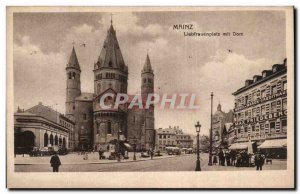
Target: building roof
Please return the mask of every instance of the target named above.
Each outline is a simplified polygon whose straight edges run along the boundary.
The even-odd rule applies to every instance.
[[[75,98],[76,101],[93,101],[94,95],[95,94],[91,93],[82,92],[81,95]]]
[[[116,35],[116,31],[114,29],[112,23],[109,29],[108,29],[106,38],[96,64],[95,65],[95,69],[102,68],[102,67],[113,68],[117,68],[121,70],[126,72],[128,71],[128,67],[126,66],[124,61],[123,58]]]
[[[74,46],[73,45],[72,51],[70,56],[69,61],[67,65],[67,68],[74,68],[80,70],[80,66],[78,60],[75,50]]]
[[[21,112],[18,112],[14,113],[15,122],[15,126],[18,127],[22,127],[24,126],[22,123],[31,123],[33,127],[34,126],[36,125],[34,123],[38,122],[40,123],[49,125],[56,128],[58,127],[59,129],[64,131],[66,132],[70,131],[68,129],[59,123],[55,122],[44,117],[39,115],[30,113],[29,112],[25,112],[19,113]],[[30,124],[28,125],[30,128]]]
[[[65,120],[69,122],[74,123],[74,122],[69,119],[62,114],[57,111],[53,109],[48,106],[43,105],[40,101],[39,104],[34,106],[33,107],[28,109],[23,112],[24,114],[28,114],[37,115],[42,117],[53,122],[60,124],[59,122],[59,118],[61,117]]]
[[[142,70],[142,73],[152,73],[153,75],[153,71],[150,60],[148,53],[147,54],[144,66]]]
[[[285,73],[286,73],[287,69],[287,64],[286,66],[287,61],[288,60],[284,59],[283,64],[275,64],[272,66],[272,70],[266,70],[262,71],[262,75],[265,73],[266,73],[266,76],[261,76],[255,75],[253,80],[246,80],[246,85],[243,87],[234,92],[233,95],[237,95],[251,88],[268,80],[281,75]],[[257,79],[258,78],[260,79]]]

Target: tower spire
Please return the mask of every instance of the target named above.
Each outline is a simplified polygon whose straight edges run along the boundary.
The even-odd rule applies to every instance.
[[[77,56],[74,45],[74,41],[72,42],[73,46],[72,51],[70,56],[69,61],[67,65],[67,68],[75,68],[79,70],[80,70],[80,67]]]
[[[95,66],[96,68],[107,67],[112,68],[116,68],[120,69],[124,71],[128,71],[128,69],[124,61],[119,44],[117,38],[116,33],[112,24],[113,23],[112,16],[114,14],[111,14],[111,24],[107,32],[107,35],[97,61],[97,66]]]
[[[112,20],[113,14],[111,12],[110,16],[111,14],[111,22],[110,20],[112,26],[113,23],[113,18]]]
[[[148,48],[147,51],[146,60],[143,68],[142,73],[152,73],[153,75],[153,70],[151,64],[148,52]]]

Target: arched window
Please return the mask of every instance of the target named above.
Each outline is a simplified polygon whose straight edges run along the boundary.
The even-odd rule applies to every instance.
[[[144,77],[143,82],[146,83],[146,79]]]
[[[109,61],[109,67],[112,67],[112,61]]]
[[[66,145],[66,140],[67,139],[63,138],[63,146],[65,149]]]
[[[68,74],[68,79],[72,79],[72,75],[70,71]]]
[[[83,116],[83,120],[87,120],[87,116],[84,112]]]
[[[51,133],[50,138],[50,143],[53,147],[54,144],[53,143],[53,135]]]
[[[56,134],[55,137],[55,145],[58,145],[58,138]]]
[[[75,79],[75,72],[73,72],[72,80],[73,79]]]
[[[109,122],[108,120],[107,127],[107,133],[110,134],[112,133],[111,124],[110,120]]]
[[[59,146],[63,145],[62,144],[62,138],[59,138]]]
[[[46,132],[44,135],[44,147],[47,147],[48,145],[48,134]]]

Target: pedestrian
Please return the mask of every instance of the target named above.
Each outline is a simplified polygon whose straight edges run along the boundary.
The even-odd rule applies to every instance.
[[[88,152],[84,152],[84,160],[88,160]]]
[[[50,162],[52,169],[53,167],[53,172],[59,172],[59,167],[61,164],[59,157],[56,152],[55,152],[53,156],[51,157]]]
[[[235,166],[236,164],[236,152],[235,151],[231,151],[231,156],[232,166]]]
[[[99,160],[103,159],[102,158],[103,152],[101,148],[100,148],[98,152],[99,154]]]
[[[223,150],[221,149],[218,155],[219,157],[220,164],[219,162],[219,164],[223,166],[225,165],[224,162],[225,164],[225,160]]]
[[[259,153],[261,152],[257,152],[255,156],[255,160],[256,170],[262,170],[262,166],[264,165],[264,159],[265,161],[264,157]]]
[[[217,155],[214,155],[213,158],[213,165],[216,165],[218,162]]]
[[[230,154],[227,150],[226,155],[226,162],[227,166],[231,166],[230,161],[230,157],[231,159]]]
[[[151,150],[150,153],[151,159],[153,159],[154,152]]]

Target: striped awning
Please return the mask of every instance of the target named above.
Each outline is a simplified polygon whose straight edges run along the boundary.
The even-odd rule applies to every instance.
[[[234,150],[241,150],[248,149],[249,143],[247,142],[243,142],[245,143],[235,143],[230,146],[229,149]]]
[[[267,140],[262,143],[258,148],[263,149],[279,148],[286,148],[287,144],[287,139],[274,139],[272,140]]]

